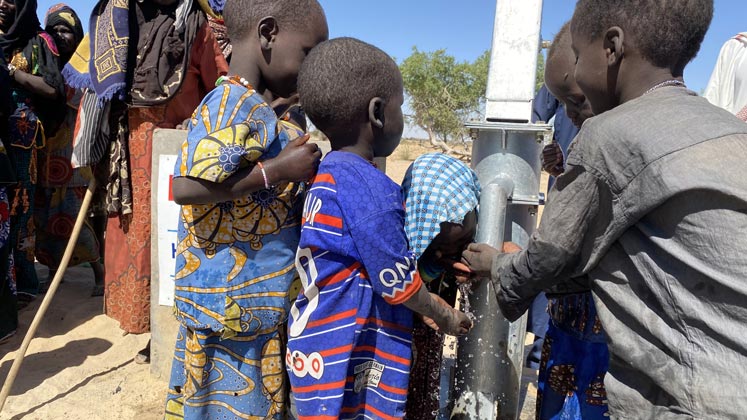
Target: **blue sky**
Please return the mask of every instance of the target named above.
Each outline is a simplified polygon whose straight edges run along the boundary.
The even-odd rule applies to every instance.
[[[496,2],[491,0],[320,0],[327,14],[331,37],[353,36],[378,46],[400,61],[409,55],[414,45],[425,52],[443,48],[460,60],[472,60],[490,47]],[[698,56],[687,68],[684,78],[690,88],[698,92],[706,85],[721,46],[728,38],[741,31],[747,31],[747,25],[744,18],[747,14],[747,2],[743,0],[715,0],[715,17]],[[543,13],[542,38],[551,40],[561,25],[571,17],[576,0],[545,0]],[[86,25],[95,0],[68,1],[78,12]],[[48,8],[60,0],[38,0],[40,20]]]

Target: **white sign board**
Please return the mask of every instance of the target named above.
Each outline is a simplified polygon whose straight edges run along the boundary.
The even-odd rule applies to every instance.
[[[159,265],[158,263],[159,277],[159,305],[174,306],[174,287],[176,252],[178,243],[177,230],[180,217],[180,206],[173,201],[171,183],[172,185],[174,167],[177,157],[176,155],[159,155],[158,196],[155,204],[157,213],[157,234]]]

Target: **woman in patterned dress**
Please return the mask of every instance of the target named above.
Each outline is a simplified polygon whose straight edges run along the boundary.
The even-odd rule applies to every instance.
[[[34,215],[37,233],[36,257],[39,262],[49,267],[48,281],[41,286],[44,290],[49,284],[61,260],[84,197],[87,186],[93,175],[89,167],[72,169],[71,163],[73,132],[82,91],[66,86],[66,112],[65,119],[55,135],[48,138],[46,147],[40,150],[38,157],[38,183]],[[45,31],[52,35],[58,48],[61,66],[67,63],[83,38],[83,29],[80,21],[74,10],[63,4],[57,4],[48,10],[45,21]],[[104,276],[103,267],[99,260],[99,245],[96,233],[88,218],[84,224],[70,262],[71,266],[89,262],[94,272],[95,282],[92,296],[102,296],[104,292]]]
[[[37,0],[3,0],[0,4],[0,44],[11,80],[11,89],[13,110],[8,120],[9,132],[5,144],[8,156],[13,166],[18,183],[7,191],[10,204],[10,229],[9,242],[15,262],[15,272],[18,289],[18,299],[23,302],[29,302],[39,291],[39,283],[34,266],[36,237],[33,219],[34,202],[37,182],[38,151],[46,146],[47,137],[54,134],[63,116],[64,84],[59,68],[57,49],[51,36],[43,32],[36,14]]]
[[[153,131],[157,128],[174,128],[190,117],[202,98],[213,86],[216,79],[227,71],[227,64],[206,21],[204,12],[193,5],[184,22],[185,28],[181,34],[175,29],[177,8],[185,1],[167,0],[146,0],[142,2],[133,2],[139,30],[138,37],[131,33],[130,48],[136,48],[139,53],[137,61],[129,65],[134,67],[132,78],[128,80],[129,98],[127,102],[126,121],[129,131],[124,147],[129,166],[128,170],[112,166],[110,179],[118,179],[122,186],[131,186],[131,202],[124,202],[116,212],[110,214],[106,238],[106,249],[117,249],[118,253],[109,253],[105,260],[106,282],[105,307],[107,315],[119,321],[122,329],[129,333],[147,333],[150,329],[151,223],[151,163]],[[137,362],[149,362],[149,349],[147,348],[136,357]],[[164,59],[168,54],[185,58],[180,62]],[[180,88],[171,90],[168,86],[169,81],[179,84]]]

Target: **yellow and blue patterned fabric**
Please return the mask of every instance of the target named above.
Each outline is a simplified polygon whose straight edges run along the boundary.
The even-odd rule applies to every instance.
[[[226,0],[198,0],[198,3],[204,12],[213,18],[222,19],[222,16],[225,5]]]
[[[257,191],[248,197],[227,202],[183,206],[178,236],[175,296],[179,319],[189,327],[220,332],[226,337],[240,333],[257,333],[281,324],[285,319],[288,307],[288,287],[296,274],[294,268],[295,249],[300,235],[300,209],[303,192],[300,185],[286,183]],[[277,155],[289,140],[289,134],[278,121],[274,112],[254,90],[228,83],[220,86],[207,95],[193,116],[188,137],[176,162],[175,177],[187,176],[217,183],[223,182],[241,169]]]
[[[287,183],[260,190],[247,197],[226,202],[183,206],[178,234],[175,299],[176,313],[181,325],[176,347],[165,418],[280,418],[284,415],[285,383],[282,361],[280,331],[289,310],[291,285],[297,277],[294,261],[300,234],[300,215],[303,185]],[[275,157],[291,138],[300,134],[300,130],[286,122],[279,121],[274,112],[255,91],[236,84],[225,83],[209,93],[195,111],[190,124],[188,138],[175,165],[175,177],[190,177],[220,183],[256,162]]]
[[[407,170],[402,185],[406,208],[406,221],[405,228],[411,249],[419,259],[433,240],[440,233],[440,223],[447,222],[461,224],[466,215],[478,207],[480,192],[480,184],[475,172],[458,159],[441,153],[430,153],[418,157]]]

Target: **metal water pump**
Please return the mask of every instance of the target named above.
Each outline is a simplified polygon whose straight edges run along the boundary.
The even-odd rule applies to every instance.
[[[549,124],[530,124],[535,88],[536,70],[540,41],[542,0],[498,0],[497,4],[487,91],[485,121],[468,125],[473,141],[472,163],[482,185],[477,240],[499,249],[504,241],[512,241],[524,247],[537,226],[537,207],[544,202],[544,195],[539,193],[541,164],[540,155],[543,141],[552,134]],[[466,309],[475,316],[474,330],[459,340],[451,418],[472,420],[517,419],[521,409],[519,402],[526,321],[526,315],[512,324],[501,315],[491,282],[483,280],[475,283],[466,298]]]

